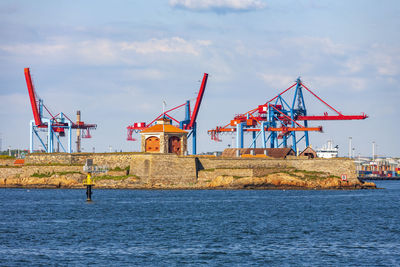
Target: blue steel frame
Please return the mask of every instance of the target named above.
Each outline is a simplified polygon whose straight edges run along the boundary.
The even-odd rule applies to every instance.
[[[194,122],[193,127],[189,133],[187,137],[192,137],[192,154],[195,155],[197,154],[197,124],[198,123]],[[180,121],[179,125],[181,129],[184,129],[184,126],[189,124],[191,119],[190,116],[190,100],[187,100],[185,106],[185,119],[182,121]]]
[[[54,144],[59,144],[62,150],[66,153],[72,153],[71,145],[72,131],[72,123],[68,120],[65,119],[63,113],[60,113],[57,117],[50,119],[42,117],[42,122],[48,126],[44,128],[40,128],[35,125],[35,121],[33,120],[30,121],[30,141],[29,152],[32,153],[34,152],[34,136],[36,136],[46,153],[54,153]],[[63,145],[60,139],[52,127],[63,128],[68,132],[68,137],[67,150]],[[47,141],[44,141],[39,132],[46,132]],[[39,101],[40,105],[39,106],[39,110],[42,111],[42,101]],[[68,125],[59,125],[59,123],[65,123]]]
[[[288,133],[282,133],[279,137],[276,131],[270,131],[268,137],[266,136],[269,128],[274,128],[282,126],[287,127],[297,127],[295,121],[297,116],[306,116],[307,112],[304,100],[300,77],[295,81],[297,83],[292,103],[290,106],[280,94],[273,103],[268,103],[268,110],[267,121],[260,121],[260,131],[256,132],[252,131],[252,142],[249,147],[252,148],[256,148],[256,143],[259,136],[261,135],[261,143],[263,148],[267,148],[268,141],[270,148],[288,147],[288,135],[292,136],[292,143],[290,147],[297,153],[297,144],[304,139],[306,148],[309,146],[309,136],[308,131],[304,131],[304,135],[297,137],[295,131]],[[243,148],[244,144],[244,132],[249,128],[255,128],[252,126],[247,126],[245,122],[236,124],[236,148]],[[292,119],[292,121],[284,120],[282,118],[282,113]],[[304,120],[304,127],[308,127],[308,121]],[[280,105],[280,110],[275,106]],[[281,137],[282,142],[278,142]]]

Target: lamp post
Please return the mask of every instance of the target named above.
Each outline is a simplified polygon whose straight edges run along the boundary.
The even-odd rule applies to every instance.
[[[375,158],[375,141],[373,141],[372,144],[372,159],[374,162]]]
[[[349,137],[349,155],[348,153],[349,158],[352,158],[352,137]]]

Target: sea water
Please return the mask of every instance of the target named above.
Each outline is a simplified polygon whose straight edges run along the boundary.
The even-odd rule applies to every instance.
[[[86,265],[109,266],[173,266],[177,265],[274,266],[290,265],[301,266],[317,266],[326,265],[343,266],[400,265],[400,181],[385,181],[376,183],[385,190],[332,191],[302,190],[200,190],[196,191],[182,190],[104,190],[94,189],[93,202],[86,203],[85,190],[0,189],[0,266],[51,265],[66,266]]]

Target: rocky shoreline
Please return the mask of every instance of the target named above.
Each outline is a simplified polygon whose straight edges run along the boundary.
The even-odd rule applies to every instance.
[[[95,184],[95,188],[102,189],[245,189],[249,189],[304,190],[337,190],[372,189],[376,188],[376,184],[369,182],[357,182],[341,181],[341,179],[336,177],[317,178],[308,176],[294,176],[290,174],[278,172],[261,177],[240,177],[224,175],[210,180],[191,184],[179,184],[175,185],[159,183],[148,183],[141,181],[140,177],[126,175],[100,176],[94,178]],[[0,178],[0,188],[54,188],[75,189],[84,188],[83,183],[86,175],[79,173],[71,173],[62,175],[56,174],[46,177],[14,177]]]
[[[184,157],[168,154],[147,154],[127,153],[105,154],[63,154],[31,154],[27,156],[23,165],[16,165],[13,159],[0,159],[0,188],[58,188],[75,189],[84,188],[83,182],[86,178],[86,173],[82,170],[86,159],[91,158],[99,166],[107,166],[107,173],[94,174],[95,189],[191,189],[242,189],[315,190],[376,189],[375,183],[359,181],[355,174],[355,166],[353,160],[343,159],[334,159],[330,160],[318,159],[266,159],[194,157],[195,156]],[[346,181],[342,181],[343,174],[348,177]]]

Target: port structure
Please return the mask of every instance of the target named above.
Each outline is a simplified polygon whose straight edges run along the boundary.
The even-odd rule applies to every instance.
[[[153,120],[150,123],[140,122],[135,123],[132,125],[127,126],[127,141],[137,141],[133,136],[134,133],[138,133],[145,129],[150,127],[154,125],[156,121],[162,118],[167,118],[176,123],[178,128],[189,131],[188,138],[191,137],[192,139],[192,153],[194,156],[197,152],[197,122],[196,122],[204,94],[207,83],[208,78],[208,74],[204,73],[200,88],[197,96],[195,105],[193,111],[191,111],[190,100],[188,100],[184,103],[168,110],[164,111]],[[169,114],[171,112],[181,108],[184,108],[185,112],[185,118],[180,121]]]
[[[77,152],[80,152],[80,138],[91,138],[90,130],[93,130],[97,128],[97,124],[87,124],[80,120],[80,111],[78,111],[77,122],[75,123],[66,115],[61,111],[54,116],[44,104],[42,99],[36,93],[29,68],[25,68],[24,71],[32,110],[34,119],[30,121],[30,141],[29,152],[34,153],[34,137],[36,137],[46,153],[60,152],[61,147],[61,152],[72,153],[71,142],[73,128],[77,130]],[[61,141],[61,137],[65,137],[68,132],[68,138],[67,147],[65,148]],[[49,117],[42,116],[45,110]],[[41,133],[46,132],[46,139]]]
[[[252,140],[250,148],[256,148],[256,140],[261,137],[261,143],[263,148],[267,148],[269,143],[269,148],[290,147],[297,153],[298,151],[297,147],[300,141],[304,141],[306,147],[310,147],[309,134],[310,131],[322,132],[322,126],[312,127],[308,125],[309,121],[355,120],[362,120],[368,117],[366,114],[356,115],[344,115],[336,109],[323,100],[312,91],[298,78],[296,82],[276,96],[265,103],[243,114],[238,114],[226,125],[209,130],[208,133],[214,141],[221,141],[220,136],[226,133],[236,133],[236,148],[243,148],[244,144],[244,133],[252,133]],[[323,115],[309,115],[307,111],[303,93],[304,90],[311,94],[317,100],[322,103],[325,107],[334,112],[334,115],[328,115],[328,112],[324,112]],[[287,92],[294,89],[294,95],[291,102],[290,96],[285,99],[283,95],[288,96]],[[291,138],[291,144],[289,144]]]

